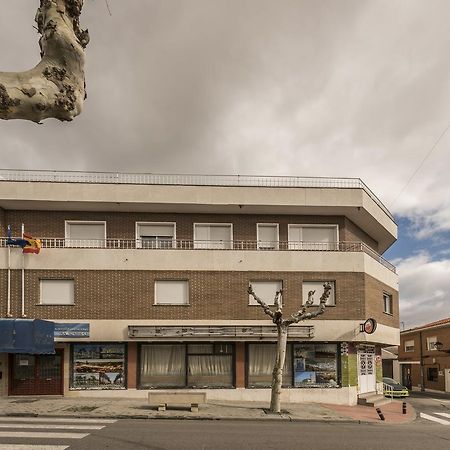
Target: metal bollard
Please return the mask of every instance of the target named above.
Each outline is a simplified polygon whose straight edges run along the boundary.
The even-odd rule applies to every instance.
[[[402,407],[402,414],[406,414],[407,412],[407,406],[406,402],[403,402]]]
[[[376,410],[380,419],[383,421],[385,420],[385,418],[380,408],[376,408]]]

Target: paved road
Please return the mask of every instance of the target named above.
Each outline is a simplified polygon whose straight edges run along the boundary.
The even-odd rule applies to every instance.
[[[298,449],[320,450],[325,449],[400,449],[417,450],[430,449],[437,450],[450,448],[450,428],[430,422],[396,426],[387,424],[362,425],[356,424],[287,422],[225,421],[209,420],[205,421],[175,420],[119,420],[113,423],[98,423],[99,429],[81,428],[83,424],[74,418],[72,423],[77,429],[53,428],[57,425],[68,423],[67,419],[63,422],[53,420],[45,422],[47,430],[20,429],[20,432],[39,432],[41,437],[0,437],[0,450],[7,450],[95,450],[102,449],[125,450],[178,450],[191,449],[216,450],[241,449],[245,450]],[[50,434],[55,432],[74,434],[81,434],[80,438],[64,436],[49,438]],[[11,429],[3,428],[3,432],[8,433]],[[37,424],[36,420],[32,420],[30,425]]]
[[[413,391],[410,398],[407,401],[412,404],[416,410],[418,417],[418,421],[423,423],[430,422],[440,425],[450,427],[450,394],[443,394],[424,392],[419,392]]]

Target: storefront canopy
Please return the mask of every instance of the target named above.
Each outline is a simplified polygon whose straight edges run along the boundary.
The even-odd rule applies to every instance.
[[[0,319],[0,353],[17,353],[40,354],[55,354],[54,343],[54,322],[37,319]]]

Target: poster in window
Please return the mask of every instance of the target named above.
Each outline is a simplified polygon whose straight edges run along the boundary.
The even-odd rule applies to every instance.
[[[93,344],[75,344],[73,349],[72,382],[71,389],[124,389],[125,352],[125,348],[123,344],[107,344],[103,345]]]

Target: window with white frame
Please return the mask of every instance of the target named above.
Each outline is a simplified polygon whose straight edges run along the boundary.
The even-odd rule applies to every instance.
[[[262,281],[258,280],[256,281],[251,281],[249,283],[252,287],[255,294],[268,305],[274,305],[275,298],[276,292],[282,290],[282,280],[272,281]],[[249,295],[249,305],[259,305],[257,301],[252,297],[254,296]]]
[[[320,299],[324,291],[324,285],[327,281],[304,281],[302,285],[302,304],[305,305],[308,299],[309,291],[315,291],[313,295],[313,305],[318,306],[320,303]],[[327,282],[331,285],[331,289],[330,294],[326,302],[326,306],[336,306],[335,289],[335,283],[336,282],[332,281]]]
[[[279,229],[278,224],[259,223],[257,226],[257,245],[258,249],[265,250],[277,250],[279,246]]]
[[[437,337],[435,336],[431,337],[427,337],[426,339],[427,345],[427,350],[432,351],[438,350],[437,349],[436,347]]]
[[[155,249],[172,248],[176,247],[176,228],[175,223],[162,223],[136,222],[136,248],[153,248]]]
[[[392,303],[392,295],[387,293],[383,293],[383,309],[384,313],[391,314],[393,314]]]
[[[106,246],[106,222],[102,221],[65,221],[65,242],[67,247],[79,247],[83,248],[88,247],[97,248]]]
[[[155,280],[155,290],[154,305],[184,305],[189,304],[189,284],[187,280]]]
[[[210,224],[198,223],[194,225],[194,248],[199,249],[232,249],[232,224]]]
[[[414,350],[414,340],[406,340],[404,344],[404,351],[407,352],[413,352]]]
[[[40,279],[40,304],[45,305],[74,305],[74,279]]]
[[[323,250],[336,250],[338,241],[338,225],[294,224],[288,224],[288,233],[289,249],[308,250],[314,250],[318,251]]]

